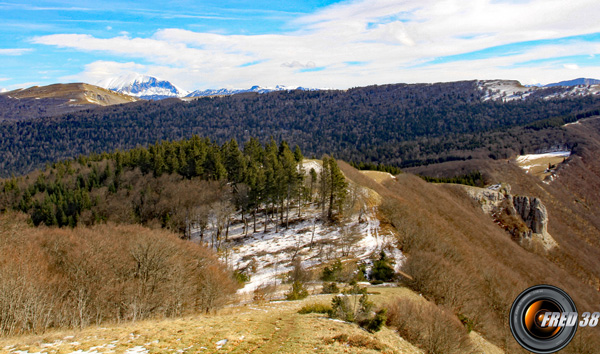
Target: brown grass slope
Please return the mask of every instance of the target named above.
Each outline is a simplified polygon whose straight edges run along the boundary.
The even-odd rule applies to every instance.
[[[82,83],[72,83],[68,84],[56,84],[45,86],[36,86],[25,89],[21,89],[8,92],[3,94],[15,98],[52,98],[63,99],[67,101],[65,104],[70,105],[95,105],[106,106],[134,102],[139,100],[135,97],[115,92],[93,85]]]
[[[586,212],[596,205],[598,186],[595,182],[599,168],[592,162],[587,162],[585,149],[580,162],[574,161],[563,167],[559,179],[549,185],[523,173],[516,165],[505,162],[488,162],[486,168],[491,177],[512,184],[514,193],[541,197],[547,207],[550,219],[549,232],[559,242],[560,250],[547,254],[524,249],[516,242],[474,203],[469,199],[461,186],[426,183],[414,175],[403,174],[378,186],[375,182],[361,182],[380,192],[384,199],[382,210],[399,233],[400,247],[409,256],[403,270],[414,277],[414,281],[407,280],[407,284],[441,306],[450,308],[456,315],[462,315],[474,321],[476,330],[507,352],[518,352],[522,350],[512,337],[508,325],[508,316],[511,305],[517,295],[528,287],[539,284],[552,284],[565,289],[574,299],[580,311],[596,311],[600,300],[596,282],[600,260],[598,243],[597,208],[592,212]],[[594,346],[593,340],[587,330],[580,329],[574,342],[562,352],[581,353]],[[343,166],[346,175],[360,180],[347,166]],[[588,159],[594,157],[590,150]],[[574,198],[585,202],[575,202]]]

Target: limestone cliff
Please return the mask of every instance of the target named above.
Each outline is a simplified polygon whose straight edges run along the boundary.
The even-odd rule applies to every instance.
[[[539,242],[545,250],[549,250],[557,246],[557,243],[547,231],[548,215],[546,208],[543,203],[539,198],[527,196],[513,196],[510,192],[510,186],[507,184],[501,184],[492,186],[488,188],[481,188],[464,186],[467,193],[471,198],[477,201],[483,211],[494,218],[497,223],[508,231],[517,241],[529,243],[533,241]]]

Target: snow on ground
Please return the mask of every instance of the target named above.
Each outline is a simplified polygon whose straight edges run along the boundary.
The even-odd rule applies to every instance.
[[[482,100],[484,101],[501,99],[505,101],[510,101],[518,99],[524,99],[532,93],[536,88],[526,87],[521,85],[520,82],[513,80],[487,80],[487,81],[478,81],[479,89],[485,91],[485,95]]]
[[[384,248],[388,256],[395,259],[397,269],[401,267],[404,256],[394,245],[395,240],[392,234],[381,234],[375,209],[368,210],[359,223],[357,214],[345,226],[331,225],[320,220],[321,209],[314,206],[304,212],[302,217],[291,222],[289,229],[284,228],[275,232],[274,225],[270,224],[267,233],[263,232],[264,225],[260,222],[260,231],[243,236],[243,223],[233,227],[229,239],[222,248],[221,257],[231,268],[244,271],[252,277],[238,293],[250,293],[259,288],[264,286],[281,284],[285,275],[293,269],[292,262],[294,257],[300,257],[304,269],[332,261],[337,258],[352,258],[366,261],[373,255],[377,255]]]
[[[308,173],[310,172],[311,168],[314,169],[317,174],[320,174],[322,169],[322,163],[320,160],[310,159],[304,159],[302,163],[302,165],[305,171],[306,175],[310,175]]]
[[[519,163],[524,163],[539,159],[549,158],[556,157],[568,157],[572,154],[571,153],[570,151],[558,151],[554,152],[551,152],[539,154],[535,154],[521,155],[517,157],[516,161]]]

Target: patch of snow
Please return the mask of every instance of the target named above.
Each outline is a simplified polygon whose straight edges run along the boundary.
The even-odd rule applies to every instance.
[[[317,160],[312,160],[304,159],[302,165],[304,170],[307,176],[309,176],[310,169],[314,169],[317,174],[320,174],[322,169],[322,165],[321,161]]]
[[[43,343],[39,346],[41,347],[44,348],[50,347],[54,347],[59,345],[63,343],[63,341],[59,340],[57,340],[51,343]]]
[[[484,91],[485,95],[482,100],[484,101],[491,100],[497,100],[510,101],[519,99],[520,100],[524,99],[530,95],[535,91],[535,88],[522,86],[521,83],[515,80],[487,80],[485,81],[478,81],[479,89]]]
[[[490,185],[492,186],[487,187],[487,189],[495,191],[497,191],[501,188],[502,184],[498,183],[499,184]]]
[[[571,153],[570,151],[558,151],[554,152],[551,152],[539,154],[535,154],[521,155],[517,157],[516,161],[519,163],[523,163],[538,159],[544,158],[557,157],[568,157],[572,154]]]
[[[221,253],[221,258],[229,267],[243,271],[250,276],[250,281],[237,293],[248,294],[261,287],[281,284],[288,272],[292,270],[292,257],[300,257],[303,268],[309,268],[323,263],[327,263],[337,258],[349,257],[367,262],[373,255],[377,256],[381,250],[385,250],[387,256],[394,259],[396,271],[400,269],[404,261],[404,254],[394,246],[395,242],[393,235],[381,233],[379,222],[376,216],[376,207],[364,213],[362,222],[358,222],[358,217],[354,217],[343,227],[328,224],[318,219],[322,210],[317,207],[304,208],[302,219],[291,224],[288,230],[284,228],[275,233],[273,224],[269,225],[268,232],[264,233],[264,221],[259,222],[257,233],[252,233],[252,223],[250,219],[248,236],[244,236],[243,224],[233,225],[230,229],[229,241],[224,243]]]
[[[147,354],[149,351],[145,347],[141,346],[137,346],[126,350],[124,353],[125,354]]]
[[[226,343],[227,345],[228,339],[223,339],[217,342],[216,343],[216,349],[221,349]]]

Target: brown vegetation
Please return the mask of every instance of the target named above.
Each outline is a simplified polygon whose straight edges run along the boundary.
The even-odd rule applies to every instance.
[[[436,303],[447,307],[457,315],[462,315],[473,321],[476,330],[480,332],[488,339],[508,352],[518,352],[522,350],[513,339],[508,327],[508,314],[515,297],[529,286],[546,283],[562,287],[572,296],[579,307],[593,309],[600,299],[596,289],[581,281],[575,275],[576,269],[564,269],[543,256],[529,252],[513,241],[509,235],[466,198],[463,190],[459,186],[427,184],[410,175],[401,175],[396,182],[385,184],[391,192],[402,196],[402,200],[391,195],[385,201],[382,210],[399,232],[401,249],[409,256],[402,270],[415,278],[405,282],[414,289]]]
[[[448,312],[429,302],[415,300],[399,299],[388,305],[388,316],[386,325],[393,327],[397,330],[400,336],[423,349],[426,353],[433,354],[439,354],[468,353],[472,352],[472,348],[467,331],[460,321],[456,318],[452,312]]]
[[[74,229],[34,228],[27,226],[24,214],[5,214],[0,217],[0,334],[11,335],[27,332],[42,332],[49,328],[60,327],[79,327],[106,322],[133,321],[155,316],[177,316],[196,311],[207,312],[223,305],[235,290],[234,282],[210,251],[198,245],[181,240],[173,234],[159,230],[150,230],[140,226],[125,226],[103,225],[87,228],[79,227]]]

